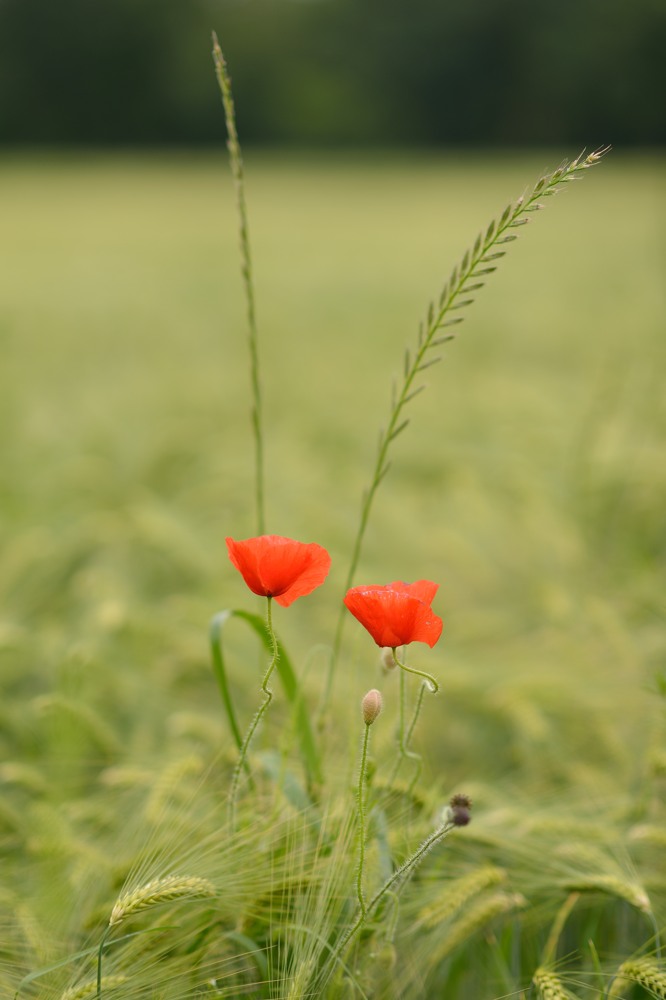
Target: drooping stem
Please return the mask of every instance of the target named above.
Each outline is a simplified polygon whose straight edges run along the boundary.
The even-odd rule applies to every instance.
[[[259,370],[258,340],[247,212],[245,192],[243,159],[237,133],[234,103],[231,82],[226,63],[215,32],[213,32],[213,54],[216,75],[221,94],[227,131],[227,145],[236,194],[236,201],[239,224],[239,236],[241,260],[241,272],[246,301],[251,384],[253,404],[251,415],[255,446],[255,487],[257,534],[262,536],[265,532],[264,467],[261,388]]]
[[[269,679],[278,662],[279,650],[277,639],[272,625],[272,599],[269,595],[267,599],[266,630],[271,642],[272,652],[272,658],[262,680],[261,689],[264,695],[264,700],[251,722],[239,752],[239,758],[234,769],[231,782],[229,805],[230,823],[234,826],[235,803],[241,772],[246,765],[246,760],[250,745],[258,726],[262,719],[272,699],[272,692],[268,686]]]
[[[361,914],[364,920],[366,913],[366,907],[363,889],[364,875],[366,830],[365,825],[365,793],[368,745],[369,741],[370,724],[365,723],[358,783],[357,796],[359,819],[359,856],[356,885],[358,898]]]
[[[439,685],[433,676],[424,671],[419,670],[404,663],[398,658],[396,648],[392,650],[395,663],[402,670],[420,677],[425,681],[429,689],[433,694],[437,693],[439,689]]]

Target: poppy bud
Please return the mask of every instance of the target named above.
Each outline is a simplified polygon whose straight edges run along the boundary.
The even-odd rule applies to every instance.
[[[456,826],[465,826],[470,822],[472,802],[470,798],[464,794],[458,793],[451,797],[450,803],[444,811],[444,818],[446,822],[451,823]]]
[[[366,726],[370,726],[376,719],[380,713],[382,708],[382,697],[380,692],[374,688],[367,692],[362,701],[362,709],[364,721]]]
[[[394,653],[392,647],[384,647],[382,649],[380,658],[382,667],[384,671],[388,672],[396,667],[396,663]]]

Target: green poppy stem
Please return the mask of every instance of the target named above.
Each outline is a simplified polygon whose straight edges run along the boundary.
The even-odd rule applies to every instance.
[[[234,769],[231,782],[229,805],[230,826],[234,826],[235,814],[235,805],[241,772],[246,765],[246,760],[250,745],[258,726],[267,710],[272,698],[272,692],[268,686],[269,679],[278,662],[279,654],[279,648],[272,622],[272,598],[267,596],[266,631],[270,639],[272,650],[272,659],[262,680],[261,689],[265,697],[263,702],[251,722],[239,752],[239,758]]]
[[[356,883],[357,893],[362,919],[365,919],[366,907],[363,889],[365,857],[366,826],[365,821],[365,792],[367,761],[367,754],[369,741],[370,723],[365,723],[365,729],[362,747],[357,794],[359,821],[359,858]]]
[[[421,755],[408,748],[419,716],[425,691],[429,684],[424,680],[420,685],[413,714],[410,723],[406,726],[405,718],[406,714],[406,673],[400,670],[400,687],[399,706],[400,710],[398,738],[399,748],[399,755],[394,765],[389,784],[392,786],[398,774],[403,761],[408,759],[415,762],[415,770],[408,787],[408,795],[412,791],[420,775],[422,768],[422,760]]]
[[[392,648],[393,657],[395,664],[403,670],[413,674],[422,678],[425,680],[430,690],[433,694],[437,693],[439,689],[439,685],[433,676],[424,671],[419,670],[404,663],[399,660],[397,654],[397,647]]]

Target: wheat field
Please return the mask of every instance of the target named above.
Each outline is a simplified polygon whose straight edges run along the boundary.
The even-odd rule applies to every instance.
[[[5,154],[0,162],[0,346],[1,524],[0,575],[0,997],[230,997],[633,997],[666,995],[659,933],[666,919],[664,697],[666,693],[664,295],[666,189],[663,156],[613,153],[524,228],[425,378],[372,511],[356,582],[427,579],[440,583],[436,606],[446,624],[437,648],[413,650],[414,663],[438,677],[440,693],[425,700],[414,743],[424,767],[417,785],[392,781],[398,689],[367,635],[347,622],[330,700],[317,726],[324,780],[313,801],[304,785],[290,706],[279,689],[250,756],[259,780],[256,801],[243,792],[237,830],[224,834],[225,794],[235,757],[209,658],[208,621],[224,607],[263,612],[227,560],[224,538],[254,535],[249,376],[234,197],[225,155],[220,153]],[[246,175],[263,390],[268,530],[326,546],[333,561],[327,584],[291,609],[276,609],[275,625],[297,671],[306,711],[315,719],[359,513],[392,390],[429,302],[477,234],[548,167],[577,150],[523,154],[247,154]],[[373,727],[367,866],[372,890],[427,837],[452,792],[472,795],[473,822],[437,845],[341,957],[331,944],[355,900],[355,797],[363,694],[381,687],[385,707]],[[255,636],[237,621],[224,640],[238,714],[245,726],[256,708],[263,661]],[[118,900],[131,902],[127,925],[105,931]],[[103,978],[96,981],[97,948],[107,932]]]

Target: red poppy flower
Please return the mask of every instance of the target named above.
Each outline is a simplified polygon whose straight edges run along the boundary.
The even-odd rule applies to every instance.
[[[432,648],[439,639],[443,626],[442,620],[432,610],[430,605],[438,589],[438,585],[430,581],[423,580],[410,584],[398,581],[385,586],[363,586],[350,589],[345,596],[344,602],[347,608],[368,631],[378,646],[395,648],[416,641],[426,643]]]
[[[300,597],[307,595],[323,583],[329,571],[331,559],[327,551],[320,545],[313,543],[307,544],[276,535],[266,535],[244,540],[226,539],[229,557],[234,566],[239,570],[250,590],[257,595],[275,598],[279,604],[286,607]]]

